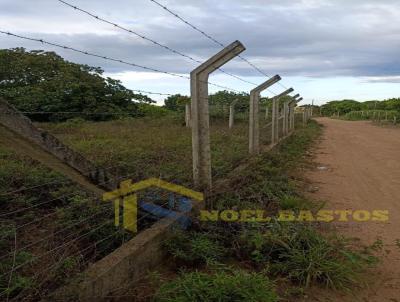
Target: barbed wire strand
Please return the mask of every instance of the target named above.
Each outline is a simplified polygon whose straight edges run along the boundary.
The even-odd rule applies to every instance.
[[[106,23],[115,27],[119,29],[134,35],[166,50],[200,64],[203,62],[198,60],[191,56],[183,53],[170,47],[166,45],[156,41],[139,33],[113,22],[98,16],[93,13],[79,7],[71,4],[63,0],[55,0],[65,5],[83,13],[99,21]],[[259,85],[233,74],[226,71],[221,68],[216,68],[221,72],[237,79],[243,82],[257,86]]]
[[[40,42],[40,43],[63,49],[68,50],[89,56],[98,58],[127,65],[145,70],[172,76],[185,79],[190,80],[189,76],[184,75],[162,70],[155,68],[142,65],[135,63],[125,61],[125,60],[113,58],[108,56],[102,55],[68,46],[59,44],[54,42],[50,42],[43,39],[34,38],[20,35],[16,34],[6,31],[0,30],[0,33],[29,41]],[[226,90],[230,90],[237,93],[244,93],[236,89],[206,81],[200,81],[215,87],[220,88]]]
[[[103,213],[111,207],[111,203],[107,203],[102,206],[100,206],[100,208],[104,208],[105,210],[94,214],[88,217],[87,217],[80,221],[69,224],[64,225],[62,230],[56,232],[35,242],[28,244],[22,248],[18,249],[18,252],[27,248],[35,245],[62,232],[74,226],[82,223],[93,217],[94,217]],[[167,192],[158,196],[160,197],[158,198],[163,198],[168,196],[171,192]],[[91,201],[95,201],[99,199],[98,197],[91,197],[93,198],[89,198],[86,202],[87,203]],[[6,257],[9,254],[6,254],[2,256],[1,255],[0,260]],[[62,208],[62,210],[65,210],[69,208],[67,206],[66,208]],[[75,206],[74,204],[74,207],[78,207],[81,205]],[[64,238],[67,238],[71,235],[68,235],[68,236]],[[176,178],[175,180],[172,181],[176,181]]]
[[[111,204],[108,203],[103,205],[99,207],[103,210],[87,217],[77,222],[72,223],[65,226],[60,230],[47,236],[43,237],[40,239],[34,242],[32,242],[22,247],[17,250],[19,252],[24,250],[37,244],[53,237],[73,227],[85,222],[86,221],[90,219],[106,212],[106,210],[110,210]],[[10,252],[0,256],[0,260],[4,259],[5,258],[13,252]],[[71,234],[66,236],[65,235],[64,239],[68,238]]]
[[[170,9],[166,6],[155,0],[149,0],[169,13],[190,27],[204,36],[208,39],[212,41],[216,44],[224,48],[227,46],[225,45],[214,38],[185,19]],[[247,59],[241,55],[238,55],[238,57],[249,65],[261,74],[269,78],[271,77]],[[281,83],[279,81],[278,84],[279,85],[285,89],[287,89],[287,87]],[[275,93],[269,90],[270,92],[275,94],[276,95]]]
[[[19,269],[24,266],[35,261],[36,261],[49,254],[76,241],[85,237],[93,232],[98,230],[107,224],[114,220],[114,216],[113,218],[109,219],[106,220],[106,222],[99,225],[95,228],[84,234],[79,236],[78,237],[64,243],[38,256],[32,258],[26,261],[25,262],[14,267],[14,269],[7,272],[1,275],[0,276],[1,277],[3,277],[9,274],[14,271]],[[137,219],[135,223],[138,223],[145,218],[152,215],[155,216],[151,213],[149,213]],[[113,236],[121,230],[118,230],[111,235],[112,236]],[[164,206],[166,205],[170,202],[168,201],[161,205]]]
[[[42,187],[54,184],[66,184],[74,181],[70,180],[72,179],[68,179],[64,180],[54,181],[43,183],[42,184],[24,188],[21,188],[16,190],[10,191],[3,193],[0,194],[0,196],[5,196],[25,191],[28,191]],[[119,167],[122,167],[121,162],[117,163],[119,164],[112,165],[104,168],[100,167],[97,167],[105,171],[108,170]],[[84,174],[90,174],[97,171],[97,169],[92,169],[94,170],[87,170],[79,173]]]

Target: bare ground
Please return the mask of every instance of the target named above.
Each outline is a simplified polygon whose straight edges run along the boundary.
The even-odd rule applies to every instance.
[[[400,247],[396,245],[396,240],[400,239],[400,130],[393,128],[385,128],[374,125],[368,122],[357,122],[337,120],[325,118],[320,118],[316,120],[324,126],[324,133],[321,141],[315,153],[317,168],[307,174],[307,178],[317,189],[312,198],[326,201],[325,209],[340,210],[389,210],[389,222],[345,222],[334,225],[342,234],[359,238],[363,244],[370,244],[381,238],[383,242],[382,262],[372,272],[368,272],[365,277],[369,280],[368,287],[361,289],[356,289],[350,294],[345,295],[334,292],[318,291],[310,296],[310,301],[365,301],[380,302],[389,301],[393,302],[400,301]]]

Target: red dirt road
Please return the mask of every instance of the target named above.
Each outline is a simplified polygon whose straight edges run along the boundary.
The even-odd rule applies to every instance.
[[[360,238],[362,243],[371,244],[379,238],[384,242],[382,263],[371,272],[369,288],[355,291],[351,297],[334,294],[329,294],[325,297],[313,297],[315,301],[347,301],[400,302],[400,246],[396,246],[396,240],[400,239],[400,129],[379,127],[367,122],[357,122],[337,120],[325,118],[320,118],[316,120],[324,126],[324,133],[321,141],[315,152],[315,157],[318,167],[307,175],[311,183],[319,189],[313,194],[313,198],[326,201],[325,209],[338,210],[389,210],[389,222],[344,222],[336,225],[340,232],[351,237]]]

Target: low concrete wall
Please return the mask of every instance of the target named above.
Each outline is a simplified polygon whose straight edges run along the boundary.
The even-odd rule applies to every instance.
[[[4,100],[0,99],[0,124],[2,125],[26,139],[36,144],[85,176],[93,183],[108,190],[114,189],[117,187],[116,178],[108,172],[101,168],[97,167],[83,156],[62,143],[56,137],[45,131],[34,126],[30,119],[25,116]]]
[[[96,263],[85,272],[79,291],[79,301],[106,301],[108,296],[114,292],[144,278],[149,271],[156,268],[163,263],[165,255],[162,245],[163,241],[169,237],[170,231],[177,223],[177,219],[165,218],[156,223],[151,227],[141,232],[134,238],[129,241],[115,251]]]

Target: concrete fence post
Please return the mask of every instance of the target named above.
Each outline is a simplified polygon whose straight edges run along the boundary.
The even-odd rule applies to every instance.
[[[302,96],[301,98],[297,99],[294,100],[293,104],[293,108],[292,123],[292,130],[294,130],[295,126],[295,107],[297,104],[298,103],[303,100]]]
[[[257,154],[259,151],[259,107],[260,93],[280,80],[282,78],[278,75],[276,75],[269,79],[255,88],[250,91],[250,101],[249,124],[249,154]]]
[[[288,112],[289,111],[288,106],[288,102],[284,102],[283,107],[283,119],[282,130],[283,136],[286,136],[288,132],[287,129]]]
[[[269,108],[267,104],[265,111],[265,120],[268,120],[269,116]]]
[[[294,128],[294,116],[295,112],[294,114],[295,102],[293,101],[289,103],[289,131],[292,131]]]
[[[272,103],[272,123],[271,140],[271,144],[275,144],[277,142],[278,138],[278,133],[279,135],[278,128],[278,105],[279,99],[273,98]]]
[[[300,96],[301,95],[297,94],[291,98],[293,99],[285,103],[286,108],[286,112],[284,116],[284,134],[288,136],[289,132],[292,128],[291,128],[292,110],[291,105],[296,99],[296,98]]]
[[[188,103],[186,104],[185,105],[185,123],[186,127],[190,127],[191,125],[191,111],[190,104]]]
[[[312,103],[310,109],[310,117],[314,116],[313,115],[314,100],[312,100]]]
[[[237,99],[236,99],[230,104],[229,111],[229,129],[232,129],[234,125],[235,106],[237,102]]]
[[[212,184],[211,169],[210,139],[209,118],[208,89],[208,75],[244,51],[245,47],[238,40],[229,45],[192,71],[190,75],[191,96],[192,134],[193,178],[196,189],[202,191],[207,194],[211,188]],[[206,208],[211,208],[212,204],[206,204]]]
[[[276,144],[279,140],[279,99],[284,96],[292,92],[294,88],[290,88],[285,91],[274,97],[273,96],[272,103],[272,122],[271,141],[271,145]]]

